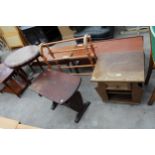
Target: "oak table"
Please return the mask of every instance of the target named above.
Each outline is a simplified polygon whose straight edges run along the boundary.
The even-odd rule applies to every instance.
[[[142,85],[144,82],[144,53],[142,50],[138,51],[139,50],[131,51],[122,51],[116,50],[118,51],[110,52],[104,52],[99,56],[94,70],[92,76],[91,80],[95,82],[98,84],[96,89],[104,101],[112,100],[117,101],[129,102],[134,103],[132,104],[139,103],[141,100],[142,94],[143,92]],[[130,38],[129,41],[130,43]],[[121,39],[120,42],[121,44]]]

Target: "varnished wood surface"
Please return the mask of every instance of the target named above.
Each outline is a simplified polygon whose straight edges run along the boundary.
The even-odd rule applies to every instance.
[[[141,36],[136,37],[122,38],[117,39],[113,39],[101,41],[93,42],[93,43],[95,47],[95,52],[98,57],[101,55],[103,54],[101,53],[108,52],[134,52],[138,51],[136,52],[142,52],[144,50],[143,47],[143,37]]]
[[[39,56],[40,52],[39,54],[39,50],[38,46],[32,45],[30,46],[26,46],[17,50],[9,55],[8,56],[5,60],[4,62],[5,64],[6,65],[11,68],[21,67],[22,66],[26,64],[34,59]]]
[[[108,52],[102,53],[102,55],[98,58],[97,63],[92,76],[92,81],[105,82],[144,82],[144,54],[142,51],[134,52],[129,52],[124,51],[120,52]]]
[[[75,93],[79,86],[81,81],[79,77],[67,74],[62,72],[54,71],[49,71],[47,70],[40,74],[34,81],[30,88],[39,94],[46,97],[51,100],[57,103],[62,104],[64,103]]]

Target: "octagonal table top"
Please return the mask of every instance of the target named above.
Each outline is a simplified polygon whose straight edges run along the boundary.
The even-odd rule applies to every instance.
[[[79,87],[81,82],[81,78],[77,76],[71,75],[63,72],[51,70],[47,70],[43,72],[33,81],[33,82],[30,87],[32,90],[45,97],[52,101],[53,101],[60,104],[64,104],[76,91]]]

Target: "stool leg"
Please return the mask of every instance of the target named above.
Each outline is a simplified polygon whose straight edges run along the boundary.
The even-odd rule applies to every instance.
[[[29,64],[28,66],[29,66],[33,73],[35,73],[35,71],[32,66],[32,65]]]
[[[44,70],[38,58],[36,58],[36,60],[42,71],[44,71]]]
[[[63,104],[66,106],[76,111],[77,113],[78,111],[76,118],[75,117],[75,122],[78,123],[81,119],[87,109],[90,104],[90,102],[84,103],[83,102],[82,96],[81,96],[80,92],[77,91],[69,100],[66,104]]]
[[[20,69],[17,70],[18,75],[23,79],[26,83],[31,84],[31,82],[28,78],[27,75],[24,70],[20,68]]]
[[[24,75],[26,79],[27,77],[27,75],[25,71],[21,68],[17,70],[23,75],[23,77]]]

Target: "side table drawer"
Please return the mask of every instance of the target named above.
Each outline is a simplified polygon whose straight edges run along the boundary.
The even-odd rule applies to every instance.
[[[106,90],[125,90],[130,91],[131,89],[131,84],[130,83],[118,82],[107,82],[106,84],[105,82]]]

